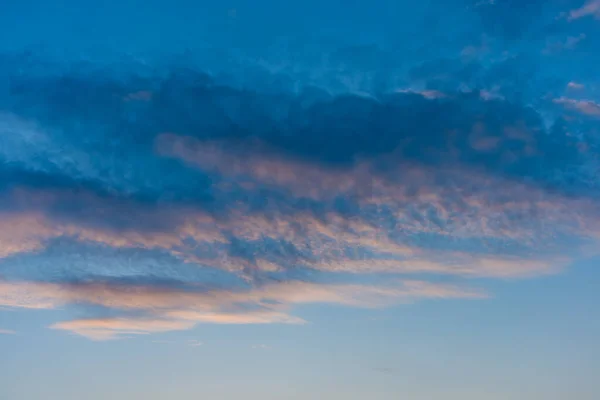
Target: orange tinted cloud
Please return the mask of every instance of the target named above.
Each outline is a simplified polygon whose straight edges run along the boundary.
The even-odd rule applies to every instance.
[[[432,292],[421,293],[410,290],[416,281],[404,281],[398,280],[393,285],[385,286],[334,284],[329,285],[303,282],[285,282],[269,284],[246,291],[217,290],[199,291],[141,286],[125,286],[101,284],[62,284],[31,282],[16,282],[0,281],[0,306],[41,309],[52,309],[68,304],[90,304],[125,310],[182,310],[209,311],[238,304],[249,303],[256,304],[269,308],[277,308],[276,304],[329,303],[363,307],[375,307],[396,302],[398,299],[427,298]],[[481,293],[454,286],[432,284],[431,288],[436,288],[439,295],[450,297],[482,297]]]
[[[248,179],[257,184],[266,184],[299,196],[307,193],[328,205],[332,194],[352,196],[359,209],[351,215],[341,214],[331,209],[318,215],[307,209],[280,211],[275,207],[254,213],[242,204],[234,203],[224,216],[217,218],[206,212],[188,207],[170,207],[166,209],[136,210],[83,193],[76,194],[93,209],[133,213],[135,222],[152,218],[179,221],[165,230],[111,229],[82,223],[75,220],[56,219],[43,211],[47,206],[70,201],[75,194],[51,191],[15,190],[15,202],[36,210],[0,214],[4,229],[0,234],[0,258],[43,250],[52,239],[60,237],[116,248],[131,248],[161,250],[185,262],[242,274],[245,278],[254,272],[270,272],[302,267],[325,271],[361,273],[427,273],[493,277],[522,277],[554,272],[565,263],[556,258],[569,249],[560,238],[569,237],[595,242],[599,237],[598,206],[588,200],[552,194],[534,186],[459,168],[433,169],[415,165],[403,165],[388,169],[386,176],[371,173],[374,167],[365,162],[354,168],[332,171],[320,166],[268,156],[261,158],[240,153],[229,159],[218,144],[212,143],[205,149],[203,144],[193,139],[168,135],[159,140],[172,155],[222,173],[234,179]],[[432,248],[420,245],[414,238],[423,235],[451,244],[457,240],[470,241],[477,245],[472,254],[458,254],[456,249]],[[251,245],[252,257],[246,257],[230,251],[234,239]],[[520,246],[523,250],[521,256],[498,251],[499,242]],[[522,137],[517,129],[508,132],[514,137]],[[210,248],[210,254],[197,249]]]
[[[241,149],[229,145],[226,151],[223,143],[217,142],[203,143],[189,137],[167,134],[162,134],[156,140],[155,147],[158,154],[163,156],[176,157],[205,170],[217,172],[227,178],[242,181],[249,180],[284,188],[291,191],[294,195],[317,199],[321,199],[325,196],[332,198],[342,193],[352,192],[356,194],[368,195],[372,176],[369,172],[366,165],[359,165],[349,174],[343,170],[327,169],[299,160],[292,160],[279,156],[267,154],[259,143],[247,143],[253,151],[247,148]]]
[[[367,260],[338,260],[331,262],[324,262],[314,267],[326,271],[360,273],[396,273],[400,274],[419,273],[430,273],[495,278],[519,278],[536,276],[558,272],[562,266],[569,264],[565,261],[561,262],[554,260],[533,260],[514,257],[502,257],[480,256],[469,254],[458,255],[441,253],[437,258],[427,257],[402,260],[385,259]]]
[[[50,309],[75,304],[86,304],[99,305],[117,310],[143,312],[148,316],[135,318],[86,319],[56,323],[50,328],[69,331],[96,340],[104,340],[133,335],[189,329],[199,323],[226,324],[268,324],[272,323],[303,324],[304,320],[289,313],[294,305],[314,303],[337,304],[356,307],[382,307],[424,299],[477,299],[487,297],[482,291],[451,285],[410,280],[395,282],[386,286],[380,286],[294,282],[275,283],[243,291],[212,290],[203,292],[197,291],[140,286],[114,286],[102,284],[62,284],[0,281],[0,306],[13,308]]]
[[[388,170],[384,177],[374,173],[374,166],[366,162],[358,163],[356,167],[345,169],[333,169],[246,149],[229,150],[224,144],[215,142],[204,143],[192,138],[166,134],[157,139],[157,148],[160,154],[179,158],[202,169],[218,172],[229,179],[248,180],[256,185],[266,185],[295,195],[328,202],[335,196],[350,196],[365,210],[385,211],[396,217],[400,229],[410,234],[428,233],[456,238],[498,238],[522,242],[551,241],[549,237],[562,230],[569,234],[578,235],[583,231],[581,215],[597,220],[599,210],[583,200],[552,194],[534,186],[488,175],[479,171],[456,168],[433,169],[422,166],[404,164]],[[310,231],[317,237],[336,238],[333,242],[357,246],[373,247],[378,251],[407,255],[414,254],[414,249],[389,238],[389,231],[361,216],[349,218],[330,213],[319,220],[303,213],[279,217],[246,216],[241,212],[232,228],[235,234],[248,239],[256,239],[263,236],[284,238],[295,242],[293,226],[302,227],[301,234],[310,237]],[[524,151],[535,151],[535,141],[518,126],[504,131],[506,137],[524,142]],[[496,145],[497,138],[488,136],[482,131],[474,131],[473,145],[484,150]]]
[[[554,100],[555,103],[560,104],[569,109],[577,111],[583,114],[596,117],[600,117],[600,105],[592,101],[588,100],[577,100],[564,97],[561,97]]]
[[[155,319],[157,320],[145,319],[109,318],[104,319],[87,319],[70,321],[57,323],[50,326],[51,329],[68,331],[85,337],[92,340],[99,341],[114,339],[129,335],[138,335],[190,329],[194,326],[193,322],[182,320],[176,320]]]
[[[135,205],[124,206],[100,199],[88,193],[77,193],[24,189],[16,189],[11,192],[12,201],[23,206],[28,206],[24,210],[0,213],[0,223],[3,228],[0,234],[0,259],[23,253],[42,251],[52,239],[66,237],[81,242],[90,243],[117,248],[157,249],[184,256],[189,242],[210,244],[227,242],[222,231],[217,225],[214,218],[202,211],[182,208],[175,210],[135,210]],[[76,201],[87,205],[97,213],[111,215],[118,213],[129,215],[133,214],[132,221],[142,223],[152,218],[173,219],[178,218],[182,221],[173,226],[162,230],[152,230],[131,228],[117,229],[87,224],[76,219],[55,218],[49,213],[45,211],[53,206],[71,202]]]
[[[21,215],[23,214],[16,214],[0,213],[0,220],[2,227],[0,230],[0,258],[7,257],[19,253],[35,251],[43,248],[43,240],[49,237],[52,237],[54,233],[52,227],[45,224],[43,215],[33,214]]]

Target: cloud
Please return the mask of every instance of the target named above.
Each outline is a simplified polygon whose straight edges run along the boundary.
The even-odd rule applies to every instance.
[[[14,254],[35,251],[43,248],[42,238],[52,236],[52,230],[37,221],[39,217],[35,215],[28,215],[24,216],[18,215],[0,215],[4,228],[0,233],[0,258],[7,257]]]
[[[579,100],[563,97],[561,97],[554,100],[555,103],[560,104],[567,108],[589,116],[600,117],[600,105],[595,102],[588,100]]]
[[[16,334],[16,332],[12,330],[2,329],[0,329],[0,335],[4,334],[5,335],[12,335]]]
[[[546,47],[543,51],[543,53],[548,54],[557,53],[566,50],[571,50],[575,48],[579,43],[587,38],[586,34],[581,34],[577,36],[569,36],[563,41],[555,41],[548,43]]]
[[[194,235],[193,217],[187,222],[189,229],[179,229],[170,234],[150,235],[122,232],[107,232],[88,230],[71,226],[67,230],[47,222],[47,238],[40,238],[45,231],[37,224],[26,225],[33,231],[10,236],[21,246],[17,249],[9,241],[3,243],[5,252],[11,251],[13,255],[24,251],[41,250],[52,238],[63,237],[116,248],[149,249],[160,249],[187,263],[234,272],[267,272],[290,271],[293,267],[335,272],[368,273],[426,273],[497,277],[521,277],[554,272],[559,265],[557,257],[564,245],[555,235],[570,235],[574,237],[594,237],[593,218],[586,221],[580,216],[587,209],[594,213],[594,208],[584,202],[570,201],[565,204],[537,202],[519,204],[516,195],[508,203],[509,209],[486,207],[480,210],[474,208],[472,216],[464,211],[464,220],[455,219],[445,220],[441,216],[429,222],[427,214],[408,214],[400,208],[390,209],[404,225],[403,237],[394,239],[398,233],[373,223],[359,214],[349,220],[336,213],[328,213],[321,219],[307,213],[287,215],[278,214],[268,217],[231,213],[231,220],[220,220],[210,227],[213,234]],[[522,246],[523,251],[542,249],[549,253],[547,257],[501,254],[501,250],[510,244]],[[440,249],[432,248],[413,239],[419,235],[426,235],[440,243],[448,243],[456,248]],[[455,211],[447,209],[447,205],[440,204],[437,215],[449,215]],[[236,254],[235,243],[246,248],[249,254]],[[198,249],[211,247],[208,255],[202,256]],[[461,249],[455,241],[462,238],[466,247]],[[519,218],[519,224],[510,223],[514,218]],[[410,198],[402,202],[410,205]],[[29,221],[26,214],[22,220]],[[121,273],[127,273],[123,266]]]
[[[395,285],[379,286],[293,282],[274,283],[244,291],[214,290],[204,291],[192,288],[163,288],[146,286],[86,284],[58,284],[27,282],[5,282],[0,282],[0,306],[17,308],[50,309],[72,305],[92,305],[101,306],[125,313],[130,312],[144,313],[144,316],[130,317],[81,319],[53,324],[52,329],[69,331],[94,340],[105,340],[118,338],[124,335],[137,335],[190,329],[199,323],[222,324],[302,324],[307,321],[288,313],[291,306],[304,304],[320,303],[372,308],[389,306],[394,304],[424,299],[441,299],[445,298],[468,299],[486,298],[485,292],[451,285],[417,281],[399,281]]]
[[[423,96],[424,98],[432,100],[433,99],[438,99],[446,97],[447,96],[443,93],[439,91],[435,90],[420,90],[420,91],[409,89],[397,89],[396,92],[398,93],[402,93],[417,94]]]
[[[573,10],[569,12],[568,20],[571,21],[592,15],[600,19],[600,1],[594,0],[590,0],[583,5],[579,8]]]
[[[80,220],[66,221],[52,216],[28,211],[12,213],[5,218],[6,234],[1,247],[4,258],[34,251],[43,252],[58,237],[115,249],[161,250],[186,263],[241,273],[288,271],[295,268],[358,273],[433,273],[489,277],[529,276],[557,271],[557,255],[565,249],[564,237],[587,240],[596,236],[592,226],[599,212],[593,202],[547,193],[535,187],[471,172],[404,166],[396,169],[403,179],[376,176],[373,166],[364,164],[357,169],[339,171],[336,182],[344,181],[349,183],[335,190],[338,196],[352,198],[354,210],[349,213],[331,207],[317,214],[313,208],[282,210],[277,204],[257,212],[237,203],[221,217],[202,210],[172,207],[148,212],[148,218],[168,218],[182,222],[161,230],[118,229],[84,224]],[[281,168],[291,171],[286,178],[273,178],[257,173],[249,155],[242,168],[254,186],[272,185],[273,191],[295,192],[294,196],[301,197],[312,184],[314,198],[326,202],[333,202],[329,170],[314,166],[309,181],[302,166],[280,160]],[[42,202],[47,208],[49,198],[70,201],[69,197],[53,195],[47,196],[28,190],[15,198],[46,199]],[[545,257],[506,253],[507,246],[520,247],[522,252],[546,252]],[[442,244],[446,248],[433,248],[418,239],[419,235]],[[355,176],[372,176],[368,183]],[[99,207],[113,209],[110,205],[99,202]],[[369,190],[363,190],[362,185],[369,185]],[[387,225],[380,222],[385,215]]]
[[[185,321],[159,320],[127,319],[122,318],[113,318],[109,319],[95,319],[77,320],[53,324],[50,329],[63,330],[71,332],[95,341],[103,341],[117,338],[123,335],[142,335],[146,334],[190,329],[195,324]]]
[[[449,256],[442,254],[438,260],[417,259],[413,260],[375,260],[365,261],[347,260],[336,263],[323,264],[319,266],[323,270],[328,271],[362,273],[384,272],[393,273],[426,273],[449,274],[478,277],[505,278],[513,278],[537,276],[554,273],[562,269],[563,265],[555,260],[528,260],[520,258],[472,256],[468,254],[453,254]]]
[[[0,213],[0,306],[27,309],[78,309],[81,318],[54,323],[51,328],[98,340],[191,329],[200,324],[303,324],[307,322],[297,311],[304,304],[329,304],[365,308],[387,307],[428,299],[483,299],[488,292],[462,284],[466,278],[505,279],[530,278],[559,272],[598,244],[600,211],[593,134],[573,135],[563,120],[546,121],[545,110],[532,108],[556,104],[589,116],[596,116],[593,102],[562,97],[552,102],[520,102],[517,90],[529,94],[532,85],[521,69],[522,58],[502,55],[502,61],[486,60],[496,44],[486,40],[487,53],[478,60],[451,59],[406,65],[407,77],[363,95],[291,84],[275,91],[259,85],[244,89],[191,68],[157,75],[107,70],[90,75],[66,71],[23,78],[21,66],[10,72],[10,97],[0,97]],[[337,55],[348,64],[363,52],[384,58],[377,49],[352,49]],[[355,93],[364,87],[350,83]],[[398,87],[421,88],[397,92]],[[555,86],[564,91],[566,81]]]
[[[161,230],[155,229],[146,230],[142,227],[124,228],[118,229],[86,223],[85,221],[70,221],[54,216],[47,212],[35,210],[30,211],[26,210],[8,213],[0,216],[7,230],[0,234],[0,258],[15,254],[37,251],[45,248],[48,242],[59,237],[70,237],[82,242],[94,243],[116,248],[173,249],[185,247],[185,240],[210,243],[224,242],[225,238],[215,229],[213,217],[200,211],[192,212],[180,208],[176,213],[167,210],[155,211],[141,212],[132,208],[125,208],[119,211],[109,202],[99,201],[95,209],[106,208],[109,214],[123,212],[131,214],[139,213],[137,220],[144,220],[146,224],[150,219],[165,218],[177,219],[185,217],[185,221],[172,227],[166,226]],[[26,190],[12,196],[15,202],[24,206],[28,200],[21,201],[20,199],[26,197],[30,200],[38,198],[43,203],[42,208],[51,208],[51,202],[71,202],[79,197],[60,193],[48,193]],[[46,199],[46,194],[57,199]],[[93,197],[88,202],[93,204]]]
[[[218,289],[204,291],[200,290],[185,290],[147,286],[117,285],[95,283],[63,284],[31,282],[16,282],[0,281],[2,292],[0,299],[0,306],[39,309],[52,309],[68,304],[89,304],[124,310],[144,310],[167,311],[178,317],[188,320],[222,321],[226,323],[243,321],[244,317],[235,313],[223,315],[213,314],[210,311],[246,303],[263,306],[269,309],[276,306],[270,303],[293,304],[328,303],[367,307],[375,307],[382,306],[402,300],[412,300],[422,298],[479,298],[486,297],[484,293],[453,286],[409,280],[398,281],[396,286],[387,287],[343,284],[322,284],[303,282],[291,282],[272,283],[249,290],[234,291]],[[301,322],[296,319],[286,320],[285,316],[278,313],[262,313],[250,314],[249,320],[261,321],[278,320],[293,322]],[[208,312],[206,313],[185,313],[181,310]]]
[[[388,165],[385,175],[380,175],[374,163],[362,162],[351,168],[333,169],[305,162],[280,158],[264,151],[255,151],[254,147],[233,149],[225,143],[203,143],[195,139],[168,134],[158,137],[160,154],[178,157],[192,165],[217,172],[229,180],[243,181],[246,188],[266,188],[321,202],[332,202],[342,196],[353,200],[354,211],[346,215],[331,211],[318,218],[308,212],[285,214],[275,213],[267,218],[254,215],[237,214],[230,232],[245,240],[255,241],[264,238],[287,241],[300,251],[310,247],[310,252],[298,263],[316,269],[341,272],[429,272],[485,276],[527,276],[552,272],[563,262],[557,261],[557,254],[564,250],[565,238],[588,240],[596,235],[590,219],[596,220],[599,211],[592,201],[548,192],[534,185],[461,168],[440,169],[412,164]],[[496,151],[497,142],[511,136],[521,140],[530,140],[517,130],[506,129],[503,137],[489,137],[482,131],[473,130],[471,146],[479,152]],[[445,250],[423,247],[412,239],[420,235],[444,243],[461,239],[472,244],[467,251],[449,248]],[[525,252],[548,253],[548,257],[530,258],[526,256],[507,253],[506,249],[512,245],[523,248]],[[397,225],[398,230],[387,228],[368,215],[384,211],[389,224]],[[369,255],[353,258],[343,253],[356,248],[370,251]],[[385,155],[378,159],[385,164]]]
[[[567,85],[567,86],[569,89],[578,90],[583,89],[585,86],[582,84],[572,81],[570,81]]]
[[[256,312],[234,313],[221,314],[215,313],[207,313],[191,311],[169,311],[166,316],[179,320],[192,321],[196,323],[204,323],[230,325],[263,324],[302,324],[306,322],[302,319],[290,316],[284,313],[274,312]]]

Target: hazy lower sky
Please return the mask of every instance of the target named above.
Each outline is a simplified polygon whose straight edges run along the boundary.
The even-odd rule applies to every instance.
[[[0,400],[372,399],[377,400],[595,400],[600,398],[600,317],[600,156],[600,1],[550,0],[303,1],[245,0],[214,2],[183,0],[160,1],[6,0],[0,2]]]

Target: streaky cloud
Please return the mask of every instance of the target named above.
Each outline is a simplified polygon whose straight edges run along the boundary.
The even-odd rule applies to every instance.
[[[305,84],[311,75],[296,79],[265,61],[264,69],[252,69],[253,86],[190,66],[141,70],[122,64],[95,70],[93,62],[72,69],[45,65],[33,57],[5,57],[6,92],[0,92],[0,256],[0,306],[32,310],[77,309],[82,316],[53,324],[51,328],[98,340],[190,329],[199,324],[302,324],[306,322],[296,311],[297,306],[323,303],[365,308],[384,307],[425,299],[482,299],[488,292],[461,285],[464,280],[524,279],[559,273],[581,257],[597,253],[600,221],[595,101],[578,99],[575,94],[593,95],[593,84],[577,75],[553,81],[552,90],[541,93],[548,75],[538,75],[533,57],[508,51],[493,57],[502,36],[509,40],[538,30],[516,19],[513,31],[497,32],[472,44],[456,43],[454,56],[405,64],[376,46],[348,47],[337,52],[327,73],[343,72],[340,86]],[[365,54],[406,76],[377,80],[359,60]],[[544,38],[538,44],[556,43],[575,52],[594,38],[570,35]],[[490,18],[495,5],[476,7],[483,19]],[[545,11],[542,2],[525,7],[531,14]],[[549,63],[566,57],[559,50],[546,57]]]
[[[201,291],[193,288],[181,289],[152,287],[92,284],[56,284],[33,282],[0,281],[0,306],[15,308],[40,309],[53,309],[70,305],[98,305],[118,311],[126,315],[115,318],[94,318],[60,322],[52,325],[51,329],[66,330],[94,340],[105,340],[118,338],[124,335],[134,335],[190,329],[200,323],[225,324],[302,324],[307,321],[288,313],[291,306],[303,304],[323,303],[372,308],[389,306],[394,304],[425,299],[474,299],[487,297],[485,292],[447,284],[439,284],[421,281],[407,280],[384,286],[376,286],[337,284],[318,284],[303,282],[292,282],[274,283],[244,291],[211,290]],[[134,311],[144,315],[129,318],[125,313]]]
[[[555,103],[560,104],[569,109],[577,111],[585,115],[596,117],[600,117],[600,105],[594,101],[588,100],[579,100],[568,98],[562,97],[554,100]]]
[[[595,16],[596,18],[600,18],[600,1],[596,0],[589,0],[579,8],[570,11],[568,18],[570,22],[571,21],[579,19],[588,16]]]

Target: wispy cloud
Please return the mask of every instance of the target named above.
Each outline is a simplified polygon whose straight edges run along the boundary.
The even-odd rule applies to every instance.
[[[561,97],[554,100],[555,103],[560,104],[569,109],[574,110],[586,115],[596,117],[600,117],[600,105],[594,101],[588,100],[579,100],[563,97]]]
[[[569,12],[568,20],[570,21],[582,18],[588,16],[594,16],[600,19],[600,1],[596,0],[590,0],[579,8],[573,10]]]
[[[543,53],[548,54],[557,53],[566,50],[571,50],[575,48],[578,44],[587,38],[586,34],[581,34],[577,36],[569,36],[562,41],[553,41],[547,44],[546,48],[544,49]]]
[[[8,335],[12,335],[16,334],[16,332],[12,330],[2,329],[0,329],[0,336],[1,334]]]
[[[341,187],[337,193],[356,199],[356,209],[350,216],[331,208],[318,216],[312,209],[283,211],[276,207],[257,213],[235,204],[226,217],[217,217],[205,212],[172,207],[161,217],[162,210],[156,210],[152,218],[172,216],[183,223],[163,231],[119,230],[62,221],[42,213],[24,212],[12,213],[4,218],[6,229],[0,248],[3,257],[44,250],[54,239],[63,238],[114,248],[126,248],[164,251],[185,262],[236,272],[265,271],[284,271],[298,267],[329,271],[361,273],[409,273],[424,272],[459,275],[517,277],[553,272],[562,264],[553,253],[561,250],[563,243],[556,237],[593,238],[597,236],[593,224],[599,213],[593,202],[549,194],[530,186],[466,171],[436,172],[432,169],[406,167],[397,171],[403,175],[403,180],[387,181],[372,174],[368,195],[350,187],[346,193]],[[299,187],[311,184],[302,177],[302,167],[297,172],[288,165],[283,165],[291,170],[294,181],[286,181],[283,187],[274,185],[273,190],[292,188],[300,180]],[[318,173],[311,177],[315,196],[328,199],[327,177],[323,182]],[[532,258],[523,254],[506,253],[505,247],[512,244],[526,251],[544,250],[549,256]],[[424,235],[447,245],[445,249],[427,246],[414,239]],[[253,165],[247,165],[246,169],[257,185],[269,184],[269,178],[253,175]],[[355,170],[340,172],[342,179],[361,185],[360,180],[354,180]],[[233,243],[242,243],[253,255],[237,254]],[[456,247],[457,239],[462,240],[467,247]],[[27,198],[36,198],[39,194],[28,191]],[[446,181],[445,185],[437,185],[435,181]],[[380,221],[385,216],[387,223]]]
[[[53,324],[50,328],[53,329],[68,331],[85,337],[92,340],[101,341],[115,339],[124,335],[142,335],[147,334],[190,329],[195,324],[185,321],[163,320],[129,319],[120,318],[113,318],[109,319],[95,319],[77,320]]]
[[[567,85],[567,86],[569,89],[578,90],[583,89],[585,86],[582,84],[572,81],[570,81]]]
[[[481,291],[451,285],[417,281],[400,281],[392,285],[384,286],[348,285],[331,285],[296,282],[273,283],[255,289],[239,291],[218,290],[200,291],[192,287],[187,289],[84,284],[63,285],[46,283],[16,282],[0,282],[0,306],[40,309],[51,309],[68,305],[81,304],[99,305],[124,312],[131,311],[143,312],[145,316],[77,320],[62,322],[52,325],[52,329],[65,330],[96,340],[114,339],[126,335],[136,335],[189,329],[199,323],[224,324],[302,324],[306,321],[289,313],[291,305],[318,303],[338,304],[359,307],[382,307],[394,304],[425,299],[438,299],[442,298],[469,299],[485,298],[486,294]]]
[[[595,237],[596,233],[588,218],[597,218],[599,209],[590,201],[547,193],[537,187],[472,171],[447,169],[440,170],[407,164],[388,170],[386,177],[377,174],[375,166],[365,162],[351,169],[333,171],[319,167],[272,157],[266,154],[254,159],[252,153],[232,155],[225,152],[226,144],[203,144],[192,139],[168,135],[159,138],[162,154],[171,154],[200,167],[217,171],[228,179],[244,180],[251,187],[266,187],[321,201],[333,201],[336,196],[347,196],[356,202],[356,210],[349,218],[332,211],[317,219],[306,211],[288,215],[277,213],[266,218],[239,214],[230,231],[246,240],[256,240],[261,237],[287,241],[299,249],[310,247],[311,253],[301,263],[315,269],[355,272],[429,272],[489,276],[525,276],[554,271],[562,262],[556,262],[556,255],[545,259],[529,259],[523,255],[512,255],[505,250],[495,255],[487,246],[477,249],[485,241],[523,246],[533,251],[549,244],[563,246],[557,237]],[[469,252],[448,249],[422,248],[410,239],[418,235],[427,235],[440,241],[471,240],[473,246]],[[387,218],[402,230],[394,231],[369,216],[384,211]],[[371,255],[356,259],[344,254],[351,248],[369,249]],[[477,151],[485,152],[495,149],[472,144]],[[548,247],[543,252],[553,251]]]

